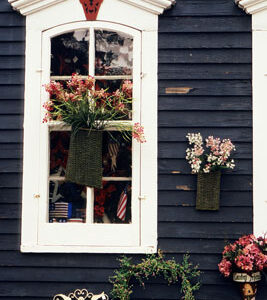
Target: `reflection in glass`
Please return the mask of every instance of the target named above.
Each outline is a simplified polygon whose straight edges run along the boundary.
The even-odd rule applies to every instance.
[[[65,174],[68,156],[69,145],[70,141],[70,132],[66,131],[54,131],[50,132],[50,175],[64,176]]]
[[[69,182],[54,180],[49,181],[49,223],[81,223],[85,222],[86,216],[86,187]]]
[[[90,213],[95,223],[118,223],[127,224],[131,222],[131,187],[132,165],[132,140],[126,141],[122,138],[121,132],[115,131],[104,131],[103,135],[102,159],[103,181],[103,189],[94,189],[94,205]],[[49,188],[49,223],[84,223],[86,220],[86,187],[69,181],[65,181],[65,174],[69,148],[70,136],[70,131],[52,131],[50,134],[50,165]]]
[[[123,82],[123,80],[96,80],[95,89],[98,90],[103,89],[110,93],[114,92],[118,89],[119,89]]]
[[[125,33],[119,33],[103,30],[95,30],[95,75],[132,75],[133,50],[133,38]]]
[[[103,189],[95,189],[94,196],[94,223],[131,223],[131,181],[103,181]]]
[[[132,148],[131,141],[125,141],[122,137],[121,133],[112,131],[113,132],[104,132],[103,137],[102,163],[103,169],[103,177],[131,177],[132,171],[131,164],[132,166],[132,151],[131,153]]]
[[[63,34],[55,37],[51,39],[51,76],[65,76],[70,75],[73,73],[78,73],[82,75],[88,75],[88,59],[89,37],[89,30],[76,30],[76,31]]]

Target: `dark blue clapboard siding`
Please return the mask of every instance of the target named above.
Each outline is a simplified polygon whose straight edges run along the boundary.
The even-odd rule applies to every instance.
[[[158,226],[159,246],[169,258],[173,257],[180,262],[183,254],[190,251],[193,263],[199,264],[202,271],[203,286],[197,294],[197,300],[229,299],[234,300],[239,299],[239,291],[230,281],[222,278],[217,269],[223,247],[227,241],[232,241],[241,235],[252,232],[252,138],[251,87],[251,18],[236,6],[233,0],[179,0],[174,8],[159,16],[159,157]],[[118,265],[117,255],[92,254],[22,254],[19,250],[20,239],[22,168],[23,116],[25,19],[11,9],[7,0],[0,0],[0,300],[50,300],[55,293],[68,293],[74,289],[86,287],[94,292],[109,291],[108,277]],[[189,132],[201,132],[204,136],[211,135],[231,138],[238,148],[234,156],[238,165],[233,172],[226,172],[222,177],[221,207],[219,212],[200,212],[195,210],[196,176],[190,174],[190,169],[184,159],[187,146],[185,135]],[[178,286],[167,287],[160,279],[149,283],[145,292],[137,286],[131,299],[179,299]],[[267,299],[267,291],[262,282],[259,287],[258,300]],[[133,254],[133,260],[137,262],[144,256]]]
[[[232,1],[214,0],[185,1],[180,0],[174,9],[167,12],[160,18],[159,27],[159,162],[159,247],[170,253],[188,251],[198,256],[201,269],[205,270],[203,277],[204,287],[198,293],[198,299],[239,299],[239,295],[230,282],[222,278],[216,270],[223,247],[226,243],[252,231],[252,137],[251,86],[251,19],[235,6]],[[189,132],[200,132],[205,136],[212,135],[232,139],[238,149],[234,155],[237,165],[236,170],[226,172],[222,177],[221,206],[219,212],[200,212],[195,210],[196,184],[196,176],[190,174],[190,169],[184,159],[184,155],[187,145],[185,136]],[[259,298],[265,299],[267,291],[261,288]],[[213,261],[214,265],[206,267],[203,258]]]

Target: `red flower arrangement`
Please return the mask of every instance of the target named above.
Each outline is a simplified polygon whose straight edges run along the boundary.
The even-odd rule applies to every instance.
[[[263,269],[267,267],[267,255],[265,255],[259,245],[262,241],[262,238],[257,239],[253,234],[249,235],[243,236],[236,241],[232,244],[226,245],[222,254],[223,258],[219,265],[219,269],[222,274],[226,277],[230,276],[232,272],[243,272],[250,273],[258,271],[262,271]]]

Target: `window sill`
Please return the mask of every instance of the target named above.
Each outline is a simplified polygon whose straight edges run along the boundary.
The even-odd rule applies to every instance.
[[[61,246],[45,245],[47,246],[41,245],[21,245],[21,249],[20,247],[21,252],[26,253],[114,253],[126,253],[147,254],[156,253],[157,251],[157,247],[155,246],[150,246],[130,247],[108,247],[110,246],[102,247],[104,246],[99,247],[95,246],[96,247],[88,246]]]

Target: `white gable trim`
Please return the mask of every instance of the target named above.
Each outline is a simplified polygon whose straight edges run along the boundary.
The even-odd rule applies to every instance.
[[[251,14],[253,14],[267,9],[267,0],[235,0],[239,7],[246,11],[246,13]]]
[[[56,4],[66,0],[8,0],[9,2],[15,10],[17,10],[23,15],[28,15],[37,12],[50,6],[56,5]]]
[[[12,6],[15,10],[17,10],[23,15],[28,15],[42,10],[48,7],[56,5],[57,3],[65,1],[66,0],[8,0],[8,1]],[[150,12],[150,13],[158,15],[163,13],[165,9],[170,8],[173,3],[174,5],[175,1],[176,0],[119,0],[134,6],[146,11]],[[75,1],[79,2],[79,0]]]
[[[267,47],[267,0],[236,0],[237,4],[248,13],[252,15],[252,59],[253,65],[252,84],[253,102],[253,224],[254,234],[261,235],[267,231],[267,217],[266,219],[267,207],[266,178],[267,161],[265,160],[266,155],[267,141],[265,137],[266,135],[267,123],[266,124],[267,103],[265,100],[267,96],[267,63],[266,59]]]

